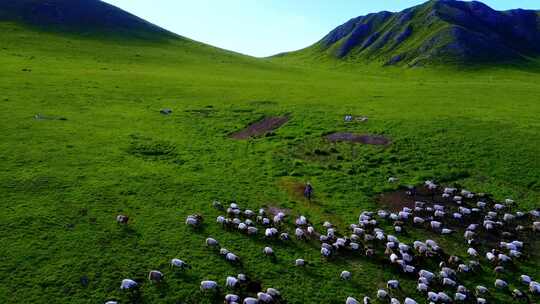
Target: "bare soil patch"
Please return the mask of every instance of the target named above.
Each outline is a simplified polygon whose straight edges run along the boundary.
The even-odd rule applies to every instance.
[[[407,194],[408,189],[405,188],[394,191],[382,193],[377,196],[377,202],[386,208],[391,211],[399,211],[406,207],[413,209],[415,206],[415,201],[420,201],[425,202],[430,205],[434,204],[435,202],[439,202],[446,201],[442,197],[440,192],[436,192],[433,196],[432,192],[423,186],[417,186],[415,195],[411,196]]]
[[[389,145],[391,141],[385,137],[379,135],[357,134],[345,132],[338,132],[330,134],[325,137],[328,140],[332,142],[349,142],[365,144],[372,145],[385,145],[383,146]]]
[[[300,182],[288,179],[282,179],[279,183],[280,188],[284,189],[290,196],[295,198],[298,199],[302,199],[304,198],[304,194],[305,184]]]
[[[231,138],[238,139],[247,139],[251,137],[255,137],[263,135],[269,132],[277,129],[287,122],[290,118],[286,116],[274,116],[272,117],[267,117],[257,122],[251,124],[242,130],[241,130],[230,135]]]

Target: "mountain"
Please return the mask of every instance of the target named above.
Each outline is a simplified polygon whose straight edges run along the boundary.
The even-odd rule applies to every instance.
[[[518,9],[506,11],[497,11],[480,2],[468,2],[452,0],[433,0],[397,13],[381,12],[359,17],[352,19],[333,30],[317,43],[303,50],[277,55],[281,57],[310,57],[318,60],[325,57],[356,62],[374,62],[385,65],[406,65],[413,66],[442,63],[495,63],[521,61],[540,55],[540,15],[538,11]]]
[[[158,39],[179,37],[179,36],[146,21],[105,2],[97,0],[0,0],[0,21],[10,21],[21,22],[44,30],[55,30],[79,34],[102,35],[129,38]]]

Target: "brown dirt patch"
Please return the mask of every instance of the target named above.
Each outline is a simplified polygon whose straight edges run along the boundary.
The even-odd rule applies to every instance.
[[[420,201],[425,202],[429,204],[433,204],[435,202],[441,202],[445,200],[441,198],[441,193],[437,192],[433,197],[430,191],[426,187],[422,186],[416,186],[416,193],[415,197],[407,195],[407,189],[401,189],[394,191],[382,193],[378,195],[376,199],[379,204],[387,208],[391,211],[399,211],[406,207],[413,209],[415,205],[415,201]]]
[[[289,196],[293,197],[297,199],[302,199],[304,198],[304,194],[305,184],[300,182],[296,181],[286,178],[285,178],[279,181],[279,187],[285,190],[289,195]]]
[[[287,122],[290,118],[286,116],[274,116],[272,117],[267,117],[257,122],[251,124],[242,130],[241,130],[230,135],[231,138],[238,139],[247,139],[251,137],[255,137],[263,135],[269,132],[277,129]]]
[[[349,142],[358,143],[372,145],[383,145],[385,146],[390,144],[390,140],[383,136],[377,135],[357,134],[345,132],[338,132],[330,134],[325,137],[328,140],[332,142],[344,142],[342,141]]]

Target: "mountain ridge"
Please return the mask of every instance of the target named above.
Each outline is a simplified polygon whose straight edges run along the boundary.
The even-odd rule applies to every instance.
[[[185,38],[162,28],[115,6],[100,0],[3,0],[0,4],[0,21],[10,21],[21,22],[41,29],[80,34],[97,34],[125,38],[138,38],[148,40],[175,39]]]
[[[528,57],[540,56],[540,11],[518,9],[503,11],[497,11],[480,2],[474,1],[468,2],[453,0],[432,0],[422,4],[395,13],[383,11],[353,18],[331,31],[315,44],[299,51],[278,54],[279,57],[300,56],[319,58],[326,57],[355,62],[377,62],[383,65],[401,65],[416,66],[435,63],[494,63],[518,61],[526,61]]]

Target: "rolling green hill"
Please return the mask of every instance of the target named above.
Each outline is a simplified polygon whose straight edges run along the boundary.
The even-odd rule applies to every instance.
[[[343,232],[362,210],[378,210],[377,194],[429,179],[492,194],[498,201],[511,196],[524,211],[539,207],[540,196],[539,75],[534,68],[520,69],[494,65],[464,72],[455,67],[409,69],[353,65],[306,65],[301,57],[290,57],[285,60],[257,59],[214,48],[185,38],[145,39],[137,31],[116,37],[91,26],[91,34],[40,26],[11,15],[0,22],[0,152],[0,274],[0,303],[103,303],[111,298],[123,303],[222,303],[199,291],[200,280],[211,279],[223,284],[226,276],[243,272],[266,287],[278,288],[288,303],[343,303],[347,296],[371,295],[389,279],[400,278],[404,294],[423,299],[415,290],[416,281],[365,257],[322,259],[317,242],[279,242],[223,230],[214,219],[224,212],[212,208],[212,200],[237,201],[243,208],[280,207],[291,213],[285,228],[291,230],[293,217],[304,213],[320,231],[325,220],[330,220]],[[265,116],[289,115],[290,119],[283,127],[263,137],[246,140],[233,140],[228,135]],[[508,272],[500,275],[518,288],[517,275],[523,273],[540,278],[538,240],[532,237],[526,245],[528,255]],[[386,147],[327,142],[322,137],[336,130],[389,137],[391,144]],[[413,228],[399,239],[409,242],[422,237],[436,239],[448,252],[466,258],[461,231],[448,237]],[[221,245],[240,255],[242,266],[231,265],[203,244],[208,235],[220,240]],[[494,274],[488,265],[481,272],[463,279],[469,288],[481,283],[492,287]],[[140,294],[133,298],[118,289],[123,278],[133,278],[141,283]],[[315,201],[307,202],[293,190],[308,179],[315,186]],[[167,263],[176,256],[194,266],[183,274],[173,274]],[[197,232],[185,226],[186,215],[202,213],[206,224]],[[165,272],[165,284],[151,285],[145,277],[152,268]],[[512,300],[509,291],[491,291],[492,303],[507,303]],[[368,122],[344,123],[344,114],[367,115]],[[262,248],[270,243],[278,258],[274,263],[262,255]],[[114,219],[118,213],[130,215],[129,225],[120,227]],[[304,258],[311,263],[305,270],[293,267],[295,258]],[[345,282],[338,279],[342,270],[352,271],[352,280]],[[399,177],[399,184],[388,184],[388,176]],[[159,114],[162,108],[171,108],[172,115]]]
[[[397,65],[416,66],[430,64],[486,64],[516,62],[525,62],[531,58],[537,58],[540,54],[540,17],[537,11],[519,9],[501,12],[494,10],[479,1],[466,2],[453,0],[433,0],[397,13],[381,12],[355,18],[339,26],[314,45],[302,50],[278,55],[278,57],[290,57],[310,58],[316,61],[328,56],[351,62],[369,62],[381,65]]]

